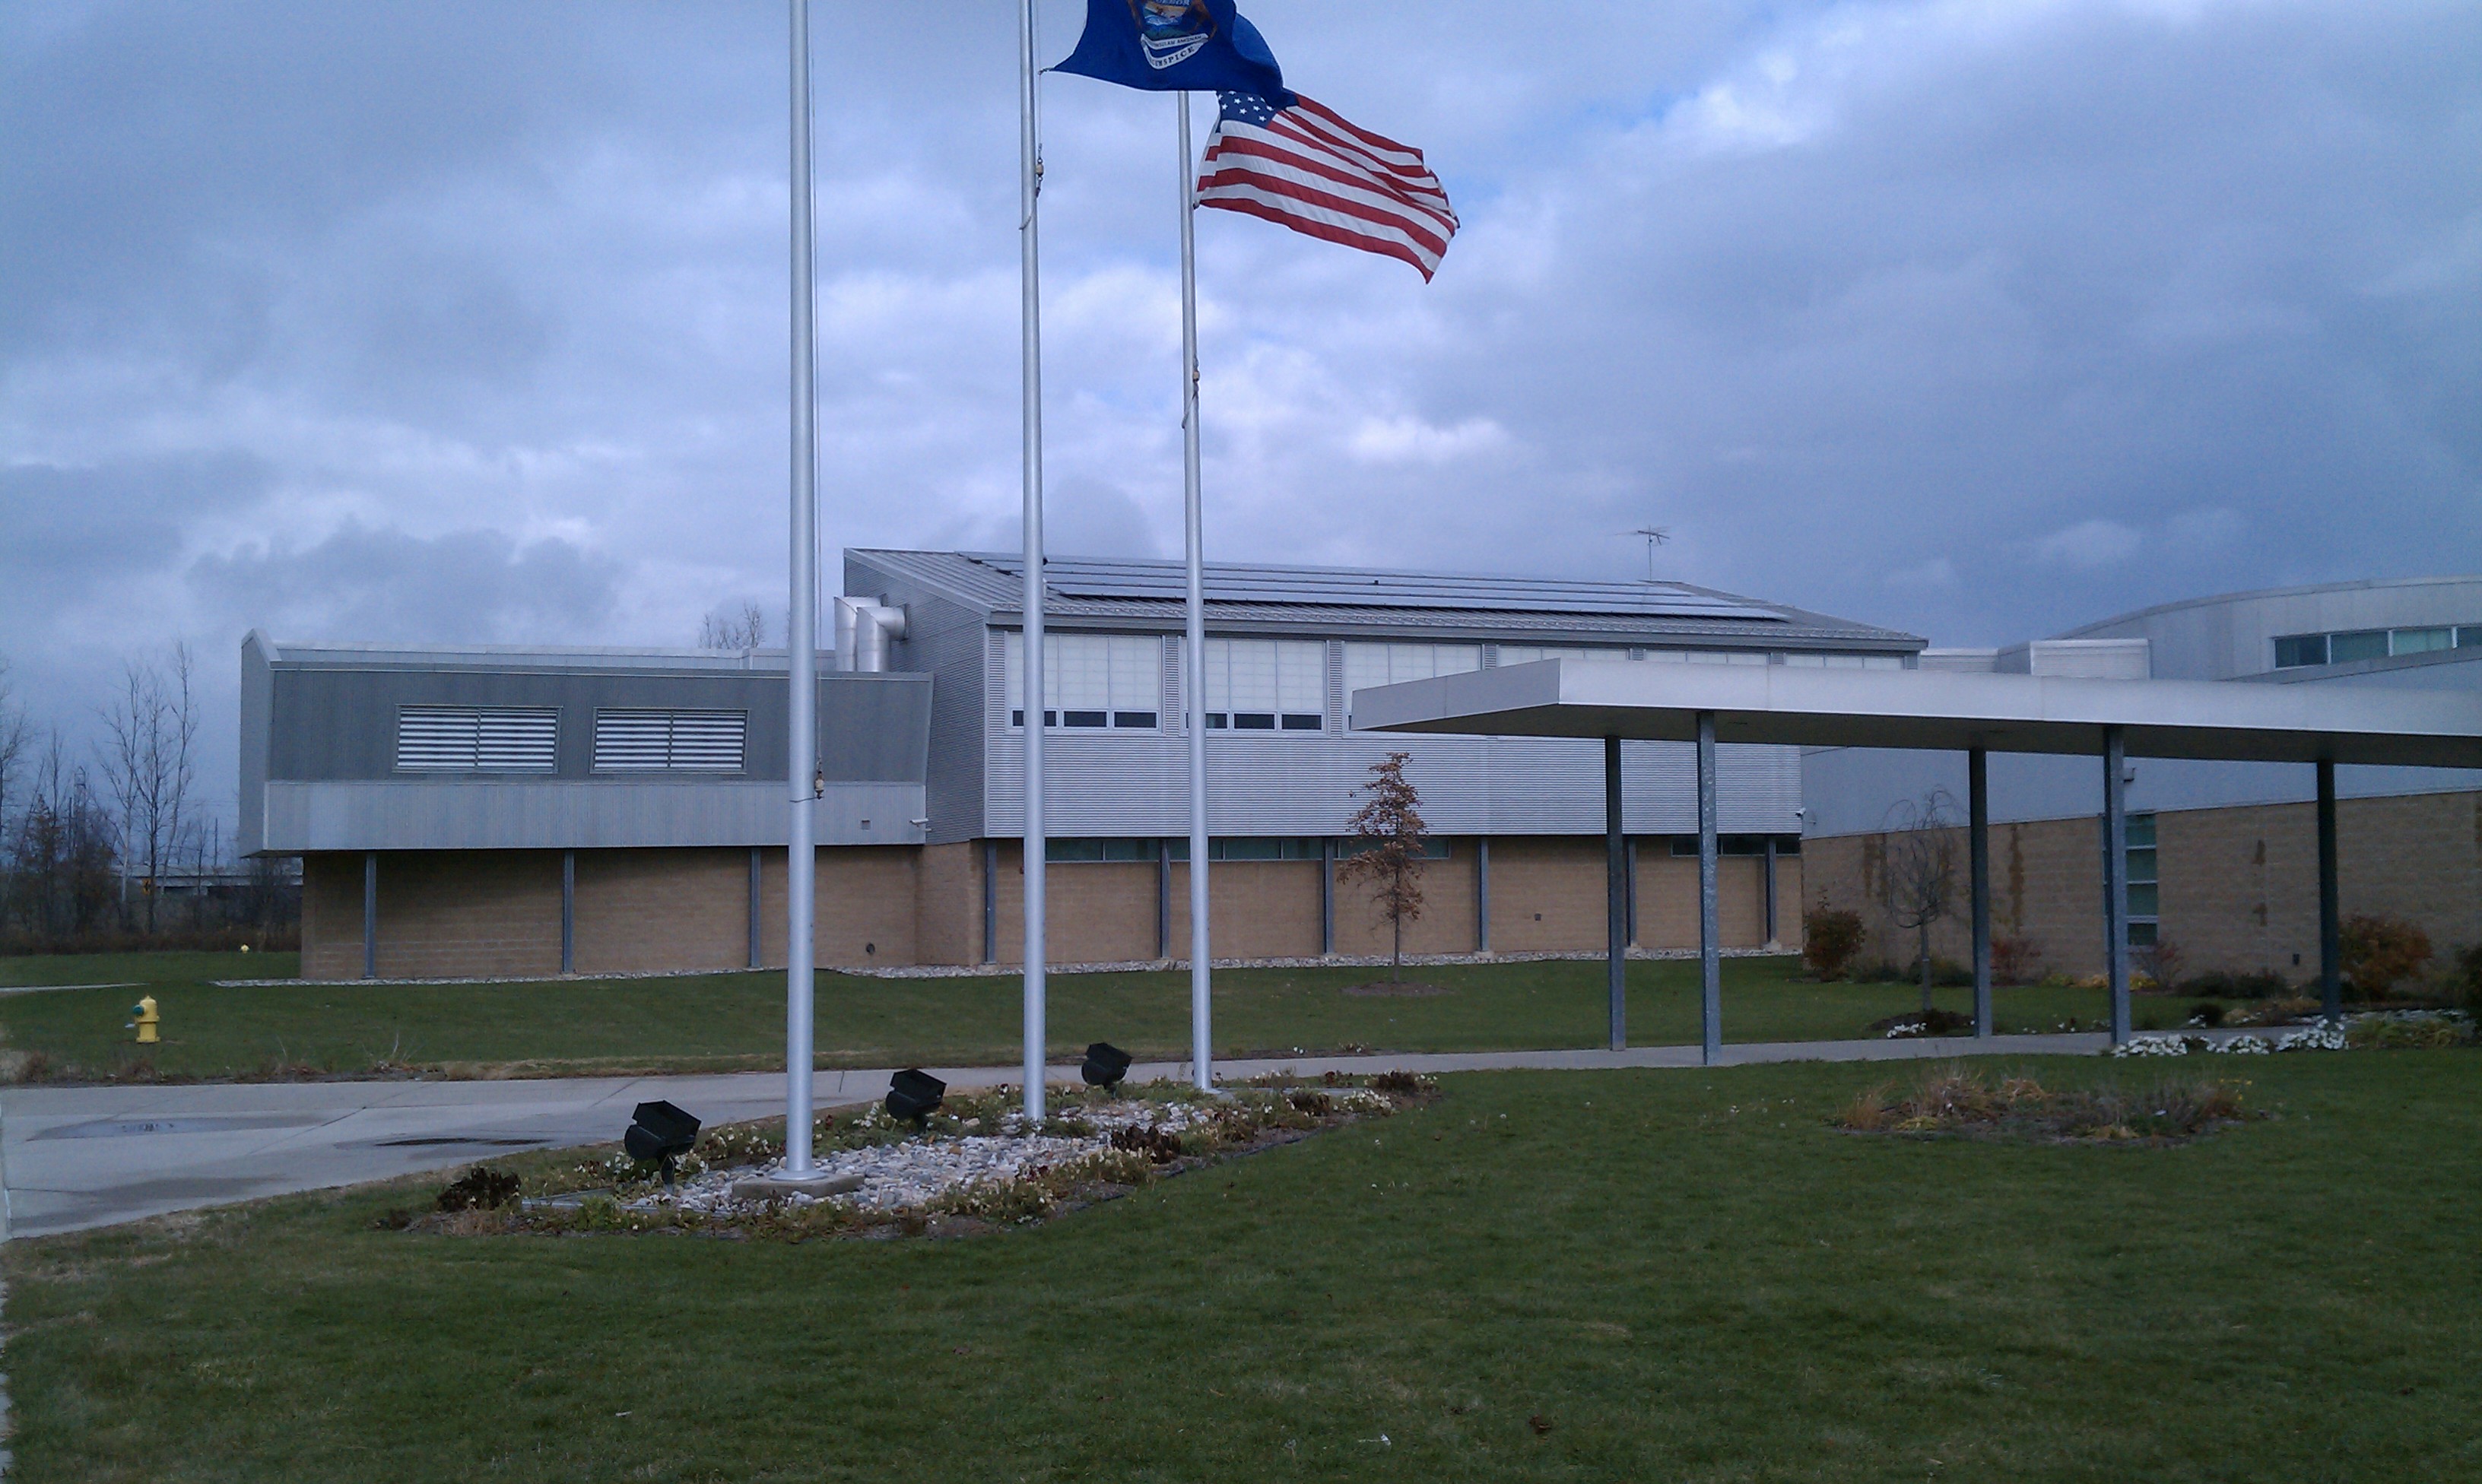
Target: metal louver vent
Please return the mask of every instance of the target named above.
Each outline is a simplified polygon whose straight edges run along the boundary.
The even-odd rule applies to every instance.
[[[597,771],[657,771],[670,770],[729,772],[743,769],[747,714],[742,712],[691,712],[631,709],[596,711],[594,767]]]
[[[443,706],[410,706],[399,708],[396,766],[400,771],[551,772],[555,767],[558,712],[556,708],[486,708]]]

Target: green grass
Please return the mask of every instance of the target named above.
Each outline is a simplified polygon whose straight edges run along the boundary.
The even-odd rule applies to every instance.
[[[470,1073],[735,1069],[781,1065],[782,974],[503,984],[213,986],[205,980],[266,972],[290,955],[166,954],[0,962],[16,982],[145,979],[159,1002],[164,1041],[146,1057],[156,1074],[210,1078],[258,1075],[280,1066],[354,1075],[386,1064]],[[1571,1048],[1605,1044],[1607,991],[1599,960],[1409,968],[1406,975],[1453,991],[1434,998],[1355,997],[1342,990],[1385,974],[1363,966],[1219,971],[1216,1035],[1220,1054]],[[1021,983],[1016,976],[886,980],[822,973],[816,996],[821,1065],[1006,1064],[1020,1055]],[[1816,984],[1797,980],[1797,958],[1726,959],[1723,997],[1728,1040],[1771,1041],[1864,1037],[1871,1022],[1918,1005],[1918,991],[1906,984]],[[1050,978],[1048,1029],[1056,1055],[1103,1038],[1146,1057],[1184,1055],[1189,1042],[1186,972],[1059,975]],[[124,1076],[141,1055],[124,1027],[139,990],[115,988],[0,996],[0,1045],[44,1054],[54,1075]],[[1699,1035],[1695,963],[1638,961],[1629,965],[1631,1040],[1638,1045],[1693,1044]],[[2003,1032],[2098,1025],[2105,1007],[2099,991],[2040,986],[1997,992],[1996,1024]],[[1941,990],[1942,1007],[1969,1010],[1969,990]]]
[[[767,1243],[675,1237],[440,1238],[373,1229],[408,1187],[366,1189],[8,1247],[10,1359],[21,1475],[29,1481],[1052,1479],[2458,1481],[2482,1476],[2482,1055],[2352,1053],[2183,1069],[2255,1078],[2249,1097],[2282,1114],[2177,1149],[2066,1147],[1853,1137],[1821,1117],[1890,1069],[1811,1064],[1674,1072],[1464,1075],[1436,1106],[1179,1179],[1034,1229],[950,1241]],[[2027,1065],[2049,1082],[2158,1076],[2161,1068],[2066,1059]]]

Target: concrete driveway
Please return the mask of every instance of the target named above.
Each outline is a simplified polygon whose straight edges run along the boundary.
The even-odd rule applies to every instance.
[[[0,1197],[6,1200],[7,1235],[30,1237],[113,1224],[183,1210],[446,1169],[515,1151],[616,1142],[639,1101],[667,1098],[712,1125],[781,1115],[785,1082],[780,1073],[671,1077],[464,1081],[414,1080],[12,1088],[0,1093]],[[1654,1047],[1617,1053],[1591,1050],[1288,1058],[1218,1062],[1218,1077],[1233,1080],[1275,1072],[1370,1074],[1392,1069],[1435,1073],[1519,1069],[1691,1068],[1699,1064],[1695,1047]],[[1878,1060],[1990,1054],[2094,1054],[2108,1047],[2100,1033],[1727,1046],[1726,1065],[1790,1060]],[[815,1105],[822,1109],[871,1102],[886,1092],[890,1069],[815,1073]],[[961,1091],[1017,1082],[1018,1068],[930,1069]],[[1132,1080],[1188,1077],[1187,1062],[1133,1067]],[[1053,1067],[1052,1080],[1075,1081],[1076,1068]]]

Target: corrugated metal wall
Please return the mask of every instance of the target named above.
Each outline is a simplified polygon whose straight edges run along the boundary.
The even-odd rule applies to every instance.
[[[1574,740],[1399,736],[1342,732],[1341,643],[1329,643],[1328,731],[1317,733],[1208,734],[1209,830],[1219,836],[1342,834],[1369,768],[1393,750],[1409,753],[1408,776],[1422,793],[1425,821],[1442,835],[1594,835],[1603,830],[1601,742]],[[1166,659],[1161,732],[1057,729],[1046,736],[1048,828],[1054,836],[1175,836],[1187,832],[1186,741],[1177,647]],[[1791,747],[1725,746],[1719,756],[1719,827],[1730,833],[1798,833],[1801,799],[1800,754]],[[1689,833],[1696,829],[1694,749],[1686,744],[1630,742],[1624,746],[1624,821],[1632,834]],[[981,731],[986,746],[987,828],[1001,838],[1023,832],[1021,742],[1008,723],[1003,668],[1004,630],[988,632]]]

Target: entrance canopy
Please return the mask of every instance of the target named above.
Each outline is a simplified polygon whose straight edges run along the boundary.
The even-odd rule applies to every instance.
[[[2262,683],[2077,679],[2029,675],[1708,665],[1556,659],[1359,690],[1351,698],[1352,724],[1358,730],[1695,742],[1702,714],[1711,716],[1713,740],[1727,742],[2099,755],[2115,727],[2128,756],[2482,768],[2482,693]]]

